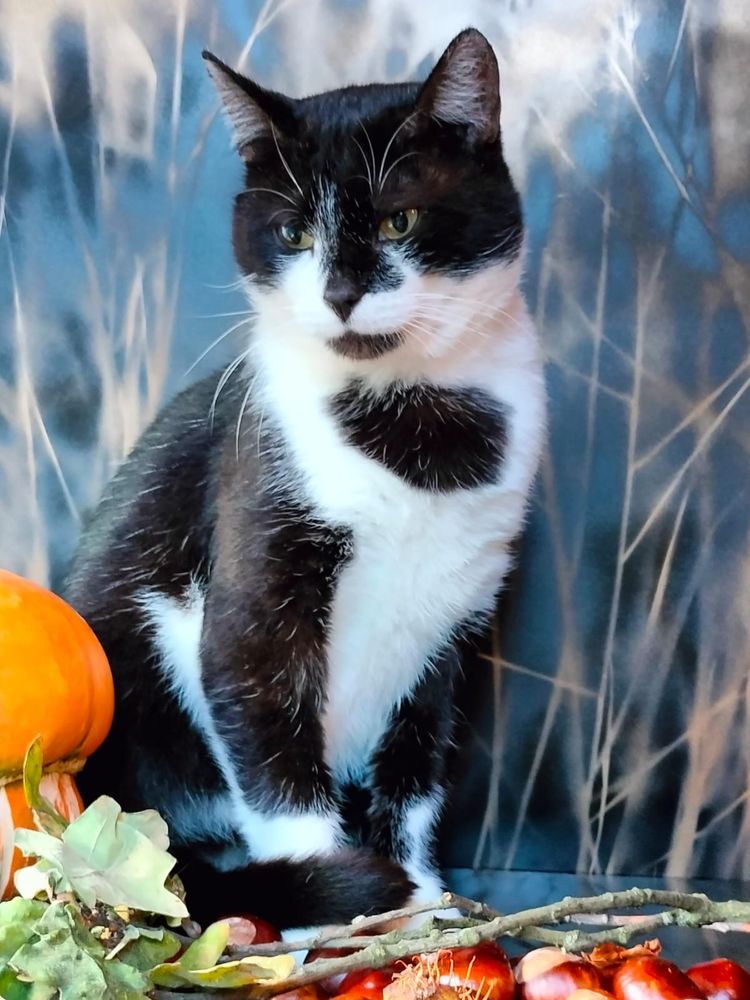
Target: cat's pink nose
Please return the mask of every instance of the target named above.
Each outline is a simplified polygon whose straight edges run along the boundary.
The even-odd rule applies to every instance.
[[[362,291],[350,279],[342,278],[330,280],[324,293],[324,299],[338,317],[345,323],[348,319],[357,303],[362,298]]]

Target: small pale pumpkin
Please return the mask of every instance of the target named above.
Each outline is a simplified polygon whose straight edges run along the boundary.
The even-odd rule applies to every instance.
[[[20,779],[25,752],[32,741],[40,735],[46,772],[41,785],[41,792],[67,820],[76,817],[82,808],[73,776],[104,739],[111,725],[114,705],[113,683],[106,656],[90,627],[63,600],[38,585],[0,569],[0,898],[13,894],[13,872],[25,862],[13,846],[14,829],[34,826],[33,818],[26,803]]]

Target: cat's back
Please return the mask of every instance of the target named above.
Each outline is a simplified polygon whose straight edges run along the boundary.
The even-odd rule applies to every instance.
[[[89,620],[106,615],[108,606],[139,588],[156,587],[167,593],[183,588],[186,582],[204,573],[209,553],[219,456],[233,421],[238,417],[245,388],[239,379],[232,380],[217,394],[219,375],[214,373],[176,395],[149,425],[107,486],[100,501],[87,520],[76,557],[64,587],[65,597]]]

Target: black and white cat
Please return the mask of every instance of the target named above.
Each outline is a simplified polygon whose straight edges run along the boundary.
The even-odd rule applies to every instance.
[[[117,692],[116,726],[82,780],[87,793],[110,792],[127,808],[156,807],[169,823],[194,913],[203,919],[232,911],[253,911],[285,927],[337,922],[441,893],[433,855],[434,828],[445,799],[445,754],[452,737],[456,636],[491,614],[522,521],[543,438],[545,388],[536,336],[519,291],[523,231],[519,201],[501,151],[497,60],[484,36],[471,28],[454,39],[425,83],[350,87],[299,100],[263,89],[205,53],[246,168],[246,186],[234,204],[234,247],[255,318],[244,366],[189,388],[164,410],[117,473],[83,539],[65,594],[95,629],[111,661]]]

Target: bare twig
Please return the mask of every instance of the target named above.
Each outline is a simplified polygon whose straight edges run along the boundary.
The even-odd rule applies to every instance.
[[[632,925],[642,920],[639,916],[631,914],[601,914],[580,914],[565,918],[565,922],[574,923],[581,925],[606,926],[618,927]],[[742,922],[729,923],[725,921],[703,925],[704,930],[723,933],[733,932],[738,933],[750,933],[750,923]]]
[[[298,989],[328,977],[362,969],[381,968],[417,954],[477,945],[482,941],[493,940],[508,936],[532,942],[555,945],[569,951],[582,951],[604,942],[624,944],[637,935],[646,934],[667,926],[702,927],[718,924],[750,924],[750,904],[738,901],[714,902],[703,895],[633,887],[628,890],[581,898],[567,897],[554,903],[504,915],[481,903],[448,892],[433,904],[424,904],[357,920],[345,927],[330,928],[304,941],[235,949],[234,955],[269,955],[291,950],[326,947],[348,950],[348,954],[338,957],[318,959],[304,966],[284,981],[270,985],[258,985],[235,991],[208,991],[197,995],[232,1000],[267,1000],[277,994]],[[362,935],[361,931],[404,921],[429,911],[431,918],[415,930],[391,930],[381,935]],[[623,909],[642,909],[648,906],[664,907],[660,912],[625,920],[620,916],[609,918],[608,911]],[[549,926],[579,922],[590,926],[594,919],[605,928],[591,932],[575,928],[557,930]],[[441,920],[434,915],[448,908],[456,908],[470,916],[457,920]],[[157,1000],[176,1000],[186,995],[156,989],[151,995]]]
[[[417,904],[366,917],[357,917],[349,924],[325,928],[309,938],[286,942],[276,942],[260,945],[234,948],[232,952],[235,957],[242,955],[260,957],[266,957],[286,954],[291,950],[315,950],[320,948],[349,947],[359,947],[364,939],[361,932],[396,924],[423,914],[453,908],[477,914],[487,919],[497,916],[498,912],[480,903],[452,893],[444,893],[439,901]]]

